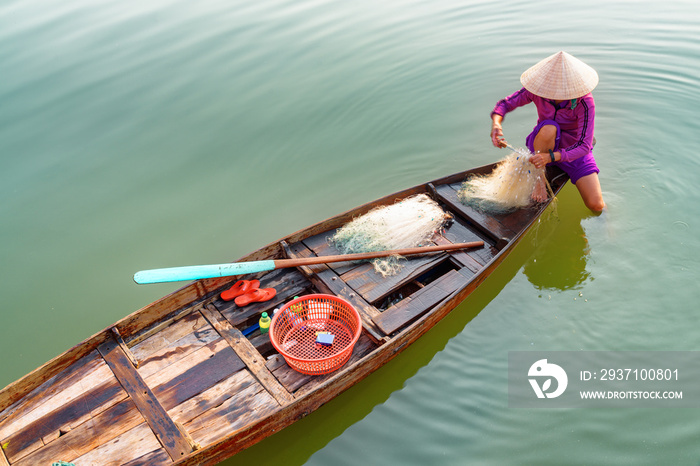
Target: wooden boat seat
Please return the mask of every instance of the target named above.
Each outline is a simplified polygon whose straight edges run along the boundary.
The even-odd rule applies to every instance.
[[[385,334],[389,335],[411,323],[426,313],[436,305],[456,291],[467,284],[474,274],[463,270],[452,270],[428,285],[384,311],[380,316],[376,317],[374,321]]]
[[[484,247],[460,251],[454,251],[450,253],[452,257],[456,258],[467,267],[471,270],[475,272],[479,271],[494,258],[498,251],[495,247],[495,242],[487,235],[480,234],[472,228],[468,227],[466,221],[460,218],[455,218],[453,222],[449,225],[441,235],[434,239],[437,244],[480,241],[484,241]]]
[[[536,204],[528,208],[519,209],[512,213],[506,214],[488,214],[475,209],[460,202],[457,194],[462,182],[442,185],[432,189],[439,201],[445,203],[452,210],[457,213],[471,225],[496,243],[499,250],[508,242],[514,239],[517,234],[518,226],[527,223],[539,215],[540,209]]]
[[[373,265],[367,262],[361,263],[334,263],[328,265],[346,285],[363,298],[367,303],[374,304],[381,300],[398,287],[402,286],[434,267],[448,256],[444,253],[413,256],[401,261],[402,266],[397,274],[385,277],[373,270]],[[303,241],[305,246],[318,256],[336,254],[341,254],[328,240],[336,232],[334,230],[313,236]]]

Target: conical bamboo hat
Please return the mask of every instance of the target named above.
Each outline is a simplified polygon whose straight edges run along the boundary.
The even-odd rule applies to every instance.
[[[565,52],[561,51],[546,58],[525,71],[521,76],[521,83],[528,90],[538,96],[545,98],[557,100],[567,100],[581,97],[591,92],[599,82],[599,77],[595,70],[580,60]]]

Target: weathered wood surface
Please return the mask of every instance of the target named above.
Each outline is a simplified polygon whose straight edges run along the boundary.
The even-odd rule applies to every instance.
[[[87,355],[96,350],[98,346],[111,338],[111,328],[116,327],[123,336],[136,334],[151,326],[160,324],[169,314],[180,311],[187,306],[200,301],[226,283],[223,278],[198,281],[184,287],[156,301],[124,318],[115,325],[96,334],[48,362],[29,374],[6,387],[0,393],[0,418],[4,417],[6,412],[14,410],[13,405],[24,401],[22,398],[28,395],[44,384],[49,383],[62,372]],[[272,245],[267,248],[262,248],[250,256],[255,256],[268,250],[275,251]]]
[[[194,445],[187,433],[182,431],[169,416],[148,385],[136,370],[118,342],[114,340],[103,343],[98,349],[114,374],[130,397],[160,442],[174,462],[195,450]]]
[[[497,241],[502,238],[509,240],[513,239],[517,233],[501,223],[495,216],[489,215],[465,205],[460,202],[455,187],[450,185],[442,185],[436,187],[436,192],[442,202],[443,202],[454,212],[475,226],[480,232],[489,236],[492,240]]]
[[[152,336],[169,327],[176,322],[191,315],[199,303],[194,303],[171,313],[159,320],[133,334],[129,335],[127,344],[130,348],[151,337]]]
[[[78,458],[107,443],[119,438],[126,433],[140,425],[145,424],[144,420],[133,401],[127,398],[103,412],[62,435],[42,449],[38,449],[28,456],[13,464],[22,465],[30,465],[51,464],[52,461],[61,460],[73,462]],[[153,439],[153,450],[162,448],[150,429],[146,426],[148,431]],[[103,458],[104,464],[108,464],[113,461],[112,458]],[[98,457],[97,453],[92,453],[92,457]],[[128,460],[134,459],[136,456],[129,456]]]
[[[341,276],[342,280],[355,290],[369,303],[376,303],[397,289],[434,267],[447,256],[444,254],[432,254],[414,258],[405,258],[400,261],[401,267],[396,274],[385,277],[375,271],[373,264],[369,263],[364,264],[349,271]]]
[[[450,252],[452,257],[458,257],[469,256],[479,265],[477,269],[472,271],[478,271],[484,265],[490,261],[498,252],[493,243],[488,241],[488,238],[484,238],[471,229],[459,218],[455,218],[453,222],[446,228],[443,234],[434,238],[434,241],[440,243],[439,239],[443,238],[452,243],[477,241],[478,240],[483,240],[487,243],[483,247],[462,251],[456,251]]]
[[[274,378],[265,365],[264,358],[237,328],[233,327],[213,305],[209,305],[201,310],[204,316],[223,338],[227,341],[255,377],[276,400],[281,405],[288,404],[294,400],[293,396]]]
[[[327,255],[338,255],[342,253],[330,240],[337,231],[337,229],[329,231],[309,237],[303,240],[302,243],[316,255],[320,256]],[[326,264],[337,274],[341,275],[359,266],[361,264],[357,262],[342,262]]]
[[[74,429],[122,400],[127,396],[96,350],[83,360],[62,372],[63,377],[56,377],[50,384],[43,386],[41,392],[29,397],[17,406],[15,411],[5,418],[0,425],[0,442],[7,447],[3,449],[11,464]]]
[[[95,466],[131,464],[141,464],[146,465],[139,459],[147,455],[155,456],[168,461],[160,464],[169,464],[170,460],[146,422],[141,424],[127,431],[118,437],[101,444],[100,446],[91,450],[85,454],[70,461],[79,466]]]
[[[192,353],[186,357],[145,379],[148,385],[153,387],[153,391],[165,409],[169,410],[186,401],[244,368],[244,364],[231,348],[225,340],[220,338]]]
[[[134,459],[123,464],[123,466],[144,466],[157,465],[168,464],[170,459],[167,453],[161,447],[161,449],[150,451]],[[148,448],[145,448],[146,451]]]
[[[186,316],[134,346],[130,348],[139,363],[139,373],[145,378],[179,361],[192,353],[217,340],[219,336],[199,312],[191,312]]]
[[[463,274],[456,270],[452,270],[412,295],[386,310],[379,316],[374,319],[375,323],[387,334],[391,334],[403,327],[427,312],[440,302],[456,291],[464,287],[473,276],[473,273],[469,272]]]
[[[279,409],[279,404],[249,372],[245,370],[240,371],[169,411],[175,421],[180,422],[199,445],[204,448],[234,433],[238,430],[257,420],[261,419]]]
[[[51,445],[55,442],[58,448],[68,440],[79,435],[76,431],[91,423],[94,425],[96,419],[102,414],[127,399],[127,395],[114,377],[110,377],[103,383],[51,411],[24,427],[17,430],[3,442],[7,444],[6,452],[13,462],[47,445]],[[104,435],[109,435],[106,430]],[[120,433],[117,427],[116,432]]]
[[[138,368],[139,364],[136,358],[127,346],[122,337],[120,333],[116,327],[112,327],[111,330],[112,336],[125,355],[133,365],[136,368]]]
[[[468,270],[475,274],[481,271],[481,270],[488,261],[484,261],[482,257],[462,251],[457,251],[451,254],[451,256],[455,262],[461,266],[464,270]],[[438,243],[449,242],[445,237],[440,235],[435,237],[434,241]]]

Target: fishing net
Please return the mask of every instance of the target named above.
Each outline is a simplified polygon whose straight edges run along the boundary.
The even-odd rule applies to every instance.
[[[436,232],[440,230],[451,217],[442,210],[437,203],[424,194],[419,194],[402,200],[392,205],[375,208],[366,214],[356,218],[338,230],[330,240],[343,254],[370,252],[424,246]],[[392,256],[372,260],[375,270],[383,276],[393,275],[400,269],[399,256]]]
[[[485,212],[498,214],[507,213],[517,209],[529,206],[532,202],[533,191],[538,187],[538,183],[544,182],[548,194],[553,197],[553,193],[546,179],[543,168],[539,169],[529,162],[530,152],[526,149],[520,148],[516,149],[512,148],[513,152],[499,163],[489,175],[474,175],[465,181],[458,192],[458,197],[462,203],[478,209]]]

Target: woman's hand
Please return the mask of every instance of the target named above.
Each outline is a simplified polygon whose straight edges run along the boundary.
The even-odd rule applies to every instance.
[[[548,163],[552,162],[551,156],[548,151],[544,152],[537,151],[536,153],[530,156],[529,161],[537,168],[544,168]],[[554,152],[555,161],[559,160],[561,156],[559,152]]]
[[[504,138],[502,128],[500,124],[493,122],[491,130],[491,136],[492,142],[494,146],[499,148],[503,148],[507,147],[507,143]]]

